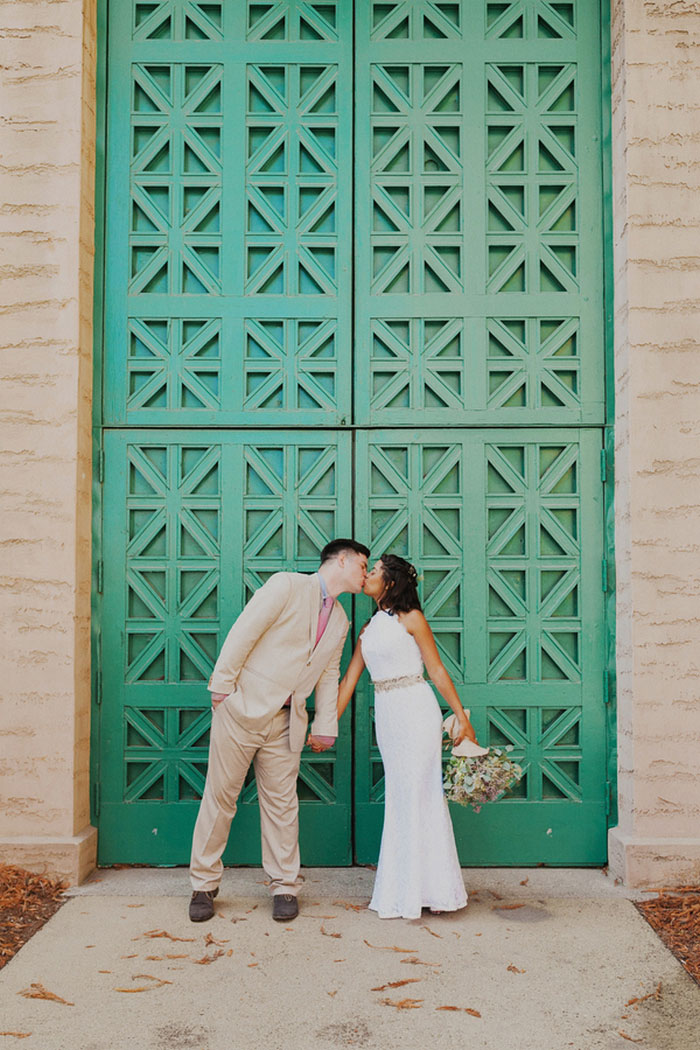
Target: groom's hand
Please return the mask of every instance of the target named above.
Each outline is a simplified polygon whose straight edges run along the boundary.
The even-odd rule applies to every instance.
[[[334,745],[336,737],[316,736],[309,733],[307,740],[307,746],[309,746],[314,753],[319,753],[327,750]]]

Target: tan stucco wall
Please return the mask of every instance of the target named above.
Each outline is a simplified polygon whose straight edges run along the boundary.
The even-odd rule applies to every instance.
[[[0,652],[0,859],[58,872],[76,882],[95,862],[95,832],[89,827],[90,549],[93,216],[95,139],[94,118],[96,32],[94,0],[5,2],[0,3],[0,352],[1,403],[0,488],[3,511],[0,539],[0,589],[3,625]]]
[[[619,770],[619,827],[610,834],[610,869],[632,886],[693,882],[700,878],[700,3],[687,0],[615,0],[613,7],[613,148],[615,293],[617,650]]]

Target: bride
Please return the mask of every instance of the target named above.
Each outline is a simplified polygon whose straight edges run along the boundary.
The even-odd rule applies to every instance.
[[[338,716],[342,715],[366,665],[374,683],[376,733],[385,773],[385,812],[379,860],[370,908],[382,918],[419,918],[423,907],[437,913],[462,909],[467,902],[447,803],[442,789],[442,715],[434,693],[423,675],[424,665],[435,686],[457,717],[458,730],[453,739],[456,745],[466,738],[476,743],[475,733],[437,649],[431,630],[420,608],[415,568],[398,555],[384,554],[367,576],[363,592],[375,600],[378,609],[361,632],[353,656],[339,687]]]

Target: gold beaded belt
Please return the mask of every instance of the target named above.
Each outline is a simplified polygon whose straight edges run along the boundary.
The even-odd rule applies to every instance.
[[[414,674],[390,679],[373,681],[375,691],[388,691],[425,682],[425,677],[421,674]]]

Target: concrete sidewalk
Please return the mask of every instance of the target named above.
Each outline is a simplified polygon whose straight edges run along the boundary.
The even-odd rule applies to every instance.
[[[0,973],[0,1032],[31,1033],[28,1038],[0,1035],[0,1048],[19,1046],[26,1050],[335,1050],[346,1047],[399,1050],[469,1047],[486,1050],[629,1050],[631,1040],[643,1050],[696,1050],[700,1044],[700,990],[635,910],[631,896],[598,871],[539,869],[464,869],[471,902],[464,912],[412,921],[382,921],[366,909],[374,873],[365,869],[307,869],[299,919],[287,925],[272,922],[268,895],[260,869],[227,869],[213,921],[195,926],[187,920],[188,883],[185,870],[123,869],[98,871]],[[23,998],[19,993],[36,982],[75,1005]]]

